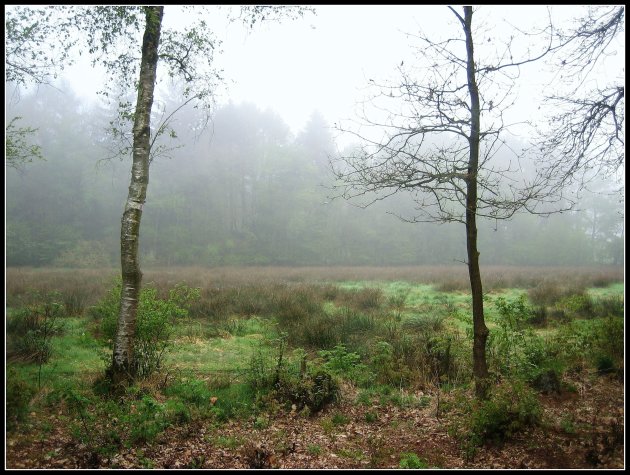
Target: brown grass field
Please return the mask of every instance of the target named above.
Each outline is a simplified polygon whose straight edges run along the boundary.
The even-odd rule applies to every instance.
[[[192,267],[151,268],[143,269],[143,283],[152,283],[158,288],[170,288],[181,281],[191,287],[208,288],[218,288],[267,283],[292,282],[312,283],[317,282],[366,281],[404,281],[422,284],[433,284],[441,291],[466,291],[469,287],[467,267],[462,264],[455,266],[358,267],[218,267],[214,268]],[[25,297],[29,292],[36,291],[40,293],[57,291],[63,294],[79,293],[87,305],[91,305],[100,299],[111,286],[113,279],[120,274],[120,269],[6,268],[6,284],[7,305],[11,306],[17,298]],[[485,291],[507,288],[531,288],[543,283],[554,282],[566,287],[604,287],[611,283],[624,281],[624,268],[609,266],[595,267],[524,267],[488,266],[482,268],[482,278]]]

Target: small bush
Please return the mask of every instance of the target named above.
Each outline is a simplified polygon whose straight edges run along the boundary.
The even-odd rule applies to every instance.
[[[380,384],[390,385],[399,387],[403,386],[407,386],[412,378],[411,370],[405,365],[403,359],[395,354],[393,345],[385,341],[377,341],[373,348],[369,366],[376,376],[375,381]]]
[[[624,317],[624,300],[623,296],[612,296],[605,298],[601,298],[597,300],[593,303],[594,308],[593,311],[594,314],[599,317]]]
[[[602,321],[597,332],[597,345],[600,350],[610,355],[617,360],[623,360],[624,354],[624,321],[622,318],[614,317],[608,317]]]
[[[343,307],[340,312],[337,324],[340,337],[343,341],[348,341],[352,335],[353,336],[367,333],[376,328],[376,321],[374,315],[370,313],[364,313],[345,307]]]
[[[388,298],[388,305],[395,309],[396,311],[401,312],[404,310],[408,296],[411,290],[409,287],[405,289],[401,289],[399,290]]]
[[[131,429],[130,436],[132,443],[138,443],[151,442],[156,436],[164,431],[170,424],[166,416],[165,409],[165,405],[159,403],[153,398],[149,396],[145,396],[136,404],[132,405],[132,410],[129,416],[129,421]]]
[[[562,387],[561,373],[552,367],[538,372],[538,374],[532,378],[531,385],[533,387],[544,394],[549,394],[553,393],[560,394]]]
[[[164,355],[170,345],[169,339],[172,334],[174,321],[189,316],[188,308],[198,297],[199,293],[198,289],[191,289],[180,284],[170,291],[167,299],[160,299],[156,288],[147,287],[141,290],[136,321],[136,332],[134,340],[134,372],[136,377],[145,379],[161,367]],[[114,286],[100,303],[90,309],[91,316],[100,321],[101,338],[112,348],[116,334],[122,286],[122,281],[117,279]]]
[[[318,313],[313,315],[307,316],[300,322],[293,325],[280,327],[287,331],[289,342],[297,346],[303,346],[313,348],[330,348],[339,342],[340,336],[336,330],[337,322],[334,317],[322,313]]]
[[[541,327],[545,326],[548,321],[548,314],[546,306],[538,306],[532,310],[531,316],[529,318],[529,323],[534,326]]]
[[[489,442],[503,442],[527,427],[538,424],[541,418],[542,410],[535,393],[521,382],[515,381],[511,382],[505,382],[491,389],[490,395],[487,400],[477,403],[469,417],[468,424],[468,442],[476,446]]]
[[[302,349],[295,350],[294,359],[298,359],[298,364],[288,364],[284,354],[286,350],[286,333],[278,341],[279,345],[277,358],[274,362],[270,356],[259,350],[252,357],[248,374],[248,385],[258,395],[264,395],[267,401],[276,401],[293,405],[300,411],[306,408],[308,413],[312,414],[321,410],[328,404],[335,401],[339,394],[339,385],[334,375],[324,367],[306,364],[306,352]],[[349,358],[336,358],[333,366],[338,365],[342,366],[352,364],[353,356]],[[340,347],[334,354],[345,354],[345,350]]]
[[[574,296],[586,296],[586,288],[582,285],[576,285],[562,286],[556,281],[544,280],[535,287],[528,289],[528,296],[531,303],[537,306],[552,306],[564,299]]]
[[[491,332],[488,345],[490,357],[494,365],[503,376],[510,377],[520,377],[530,382],[552,366],[557,356],[552,349],[541,337],[537,335],[527,323],[531,320],[532,310],[526,303],[525,296],[521,295],[517,300],[509,302],[502,298],[496,299],[496,306],[500,315],[497,321],[497,327]],[[560,370],[555,366],[553,370]]]
[[[369,371],[367,366],[361,363],[361,358],[359,354],[347,351],[344,345],[337,345],[331,350],[322,350],[318,353],[324,360],[323,368],[330,373],[358,384],[371,380],[372,375]]]
[[[339,393],[339,386],[335,377],[328,372],[322,369],[317,369],[310,373],[304,377],[298,377],[291,375],[284,375],[276,385],[275,392],[275,398],[283,402],[288,402],[296,405],[297,410],[308,408],[310,415],[320,411],[329,404],[337,400]]]
[[[428,468],[428,464],[426,460],[422,459],[414,453],[401,453],[400,461],[398,466],[403,469],[423,469]]]
[[[6,422],[8,431],[12,431],[20,423],[26,420],[29,410],[30,402],[36,392],[35,387],[23,380],[14,368],[10,367],[6,376]]]
[[[594,307],[593,302],[589,296],[585,293],[580,293],[567,296],[563,298],[558,302],[558,306],[565,309],[570,313],[580,317],[589,318],[594,317]]]
[[[63,292],[62,297],[63,303],[67,316],[82,316],[87,306],[89,299],[89,295],[87,289],[80,287],[75,287],[67,291]]]
[[[331,284],[327,284],[319,287],[318,289],[323,299],[330,302],[335,300],[340,292],[340,288],[335,285]]]
[[[192,416],[191,411],[187,404],[180,400],[174,399],[176,400],[169,400],[165,403],[164,410],[165,416],[167,420],[175,424],[182,424],[190,422],[192,420]]]
[[[612,373],[615,369],[615,363],[613,359],[610,355],[603,354],[596,357],[595,364],[597,370],[599,374],[605,374]]]
[[[52,354],[52,337],[63,332],[64,324],[59,320],[62,315],[62,305],[56,300],[57,294],[48,294],[44,303],[30,305],[15,312],[7,318],[7,359],[12,360],[30,361],[41,365],[47,362]]]

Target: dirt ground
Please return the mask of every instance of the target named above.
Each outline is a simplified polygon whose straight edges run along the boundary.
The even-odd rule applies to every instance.
[[[481,447],[472,459],[466,457],[456,437],[448,434],[449,416],[436,417],[436,397],[428,407],[409,409],[394,407],[368,407],[354,404],[349,393],[340,402],[311,417],[281,411],[264,424],[254,421],[233,421],[217,426],[208,421],[196,421],[168,429],[149,444],[129,449],[122,448],[117,454],[109,458],[99,456],[87,446],[76,442],[60,414],[38,415],[38,425],[45,421],[49,428],[45,435],[41,431],[24,429],[7,435],[6,468],[190,468],[211,469],[280,468],[400,468],[401,453],[414,453],[427,462],[428,467],[445,468],[508,468],[517,469],[624,468],[624,383],[615,377],[590,375],[571,382],[577,390],[557,395],[540,395],[544,411],[542,424],[500,445]],[[343,424],[331,424],[332,414],[342,414],[345,418]]]

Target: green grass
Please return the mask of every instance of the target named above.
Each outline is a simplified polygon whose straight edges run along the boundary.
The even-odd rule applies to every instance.
[[[470,293],[465,291],[442,292],[437,285],[396,280],[354,280],[333,283],[339,290],[332,299],[313,289],[299,287],[313,309],[321,308],[321,314],[340,324],[333,330],[347,338],[347,351],[359,354],[367,375],[378,372],[373,363],[374,351],[380,341],[388,341],[399,353],[389,360],[391,375],[404,375],[406,370],[397,366],[400,360],[417,378],[411,385],[422,380],[418,364],[429,360],[403,360],[426,338],[434,337],[442,342],[455,331],[466,341],[454,341],[451,351],[466,376],[466,365],[470,365],[470,342],[465,334],[472,326]],[[168,393],[167,378],[161,378],[165,387],[154,386],[146,390],[160,400],[173,405],[167,412],[180,415],[182,423],[200,416],[220,422],[237,417],[258,417],[265,408],[260,403],[268,394],[257,394],[247,383],[253,356],[261,354],[269,371],[278,357],[278,336],[282,329],[275,315],[266,313],[262,315],[231,315],[223,319],[197,318],[181,321],[174,326],[171,345],[164,360],[163,374],[170,374],[169,384],[175,384],[184,373],[207,383],[207,390],[202,390],[203,399],[190,414],[184,409],[190,405],[176,392]],[[64,332],[52,338],[53,353],[49,362],[42,367],[41,375],[42,391],[31,403],[28,413],[54,408],[69,394],[79,394],[98,406],[99,397],[95,395],[92,385],[103,373],[112,351],[92,335],[93,320],[88,317],[63,318]],[[412,386],[405,390],[379,384],[369,377],[362,384],[356,403],[368,406],[395,406],[403,408],[423,408],[432,402],[428,397],[416,398]],[[500,315],[495,306],[499,296],[511,303],[527,292],[519,287],[488,291],[484,297],[486,321],[491,331],[496,327]],[[286,310],[285,320],[297,328],[308,324],[309,313],[293,317],[292,308],[273,307],[273,296],[283,297],[292,290],[277,287],[266,297],[271,303],[263,308]],[[37,389],[39,367],[32,363],[9,363],[13,374]],[[608,286],[588,289],[588,294],[593,300],[623,298],[624,283],[615,283]],[[338,432],[348,421],[333,411],[333,415],[320,421],[326,434]],[[593,335],[601,326],[597,314],[593,320],[574,319],[575,329]],[[317,348],[305,346],[309,369],[323,364]],[[551,338],[563,328],[564,322],[559,324],[535,329],[536,334]],[[284,364],[300,366],[292,345],[284,349]],[[469,380],[457,377],[444,383],[456,385]],[[370,413],[365,421],[376,422],[378,415]],[[224,440],[223,446],[230,446],[239,442]],[[337,375],[349,381],[349,373]],[[317,450],[314,445],[311,455],[316,455]],[[349,452],[346,456],[354,459],[354,454]],[[417,461],[409,459],[412,466]]]
[[[625,287],[623,282],[620,282],[611,284],[606,287],[597,287],[588,289],[588,293],[591,297],[596,298],[617,297],[621,296],[622,298],[624,295],[624,287]]]
[[[210,338],[206,336],[217,332],[215,326],[209,322],[195,321],[198,337],[191,340],[185,338],[187,323],[181,323],[175,327],[176,341],[167,355],[165,363],[172,366],[201,373],[221,371],[238,371],[248,367],[251,357],[258,351],[273,353],[272,340],[277,337],[277,328],[267,319],[257,318],[236,319],[232,329],[234,335],[222,330],[220,336]],[[337,284],[341,289],[355,291],[367,288],[382,288],[385,303],[390,296],[406,295],[400,322],[422,315],[441,315],[445,317],[445,325],[463,330],[470,326],[470,295],[464,292],[442,292],[435,290],[434,286],[426,284],[417,284],[401,281],[346,281]],[[97,373],[104,370],[106,357],[109,350],[92,337],[86,317],[63,318],[65,329],[63,334],[53,338],[53,357],[43,370],[48,373],[80,378],[85,373]],[[498,315],[494,303],[499,296],[511,302],[524,293],[524,289],[506,289],[486,294],[484,301],[486,317],[490,328],[494,326]],[[623,296],[624,283],[616,283],[603,288],[589,288],[588,293],[595,299]],[[332,302],[323,302],[324,310],[330,315],[338,315],[339,308]],[[33,375],[37,370],[37,365],[23,364],[20,371],[26,375]],[[389,313],[386,303],[383,313]],[[459,315],[453,314],[454,309]]]
[[[259,350],[269,354],[273,349],[263,335],[256,334],[251,335],[221,338],[214,338],[191,343],[184,340],[177,343],[167,356],[165,361],[167,365],[171,365],[180,369],[187,369],[202,373],[206,372],[243,370],[248,367],[251,357]]]

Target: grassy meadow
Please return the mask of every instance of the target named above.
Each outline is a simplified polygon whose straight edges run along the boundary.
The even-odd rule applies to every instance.
[[[618,468],[623,465],[624,314],[623,268],[482,268],[486,321],[491,333],[487,350],[493,385],[489,399],[481,403],[472,396],[472,318],[466,266],[455,267],[337,268],[176,268],[144,270],[136,349],[142,378],[122,392],[111,393],[105,376],[117,314],[117,269],[48,269],[10,268],[6,270],[7,467],[14,468],[491,468]],[[566,444],[562,457],[552,451],[553,444]]]

